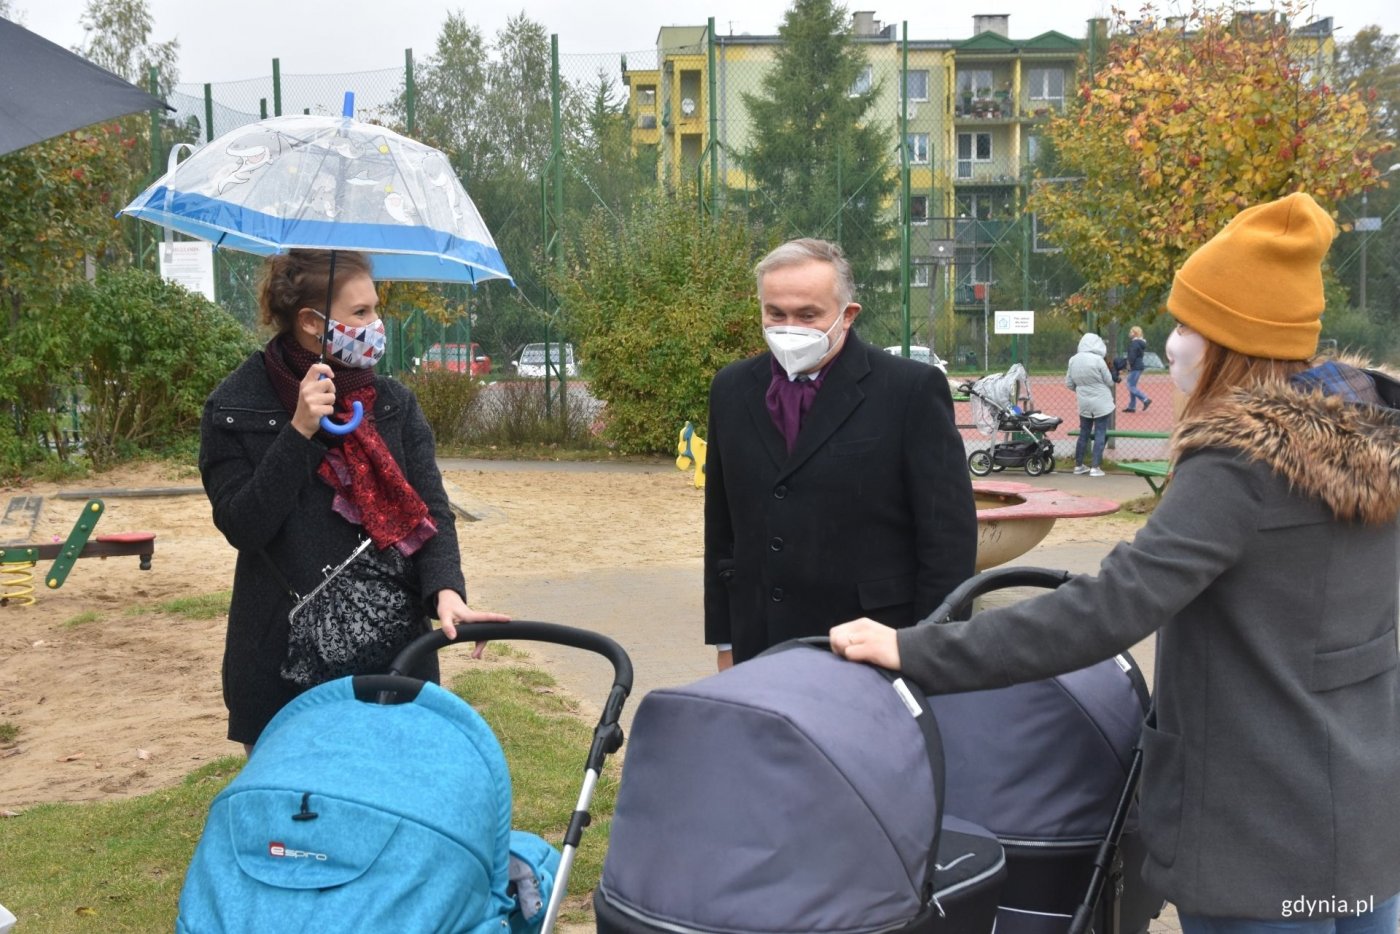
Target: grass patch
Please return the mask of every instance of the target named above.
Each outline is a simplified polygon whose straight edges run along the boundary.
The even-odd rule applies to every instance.
[[[20,727],[15,723],[8,721],[4,721],[0,723],[0,744],[7,744],[12,743],[16,740],[20,733]]]
[[[100,614],[94,611],[85,611],[66,620],[61,624],[65,628],[75,628],[95,622],[100,619]]]
[[[4,865],[4,902],[24,929],[64,934],[95,931],[173,931],[180,888],[211,799],[243,765],[242,756],[217,760],[187,777],[180,785],[134,799],[110,803],[43,805],[0,823],[0,865]]]
[[[180,598],[160,603],[133,607],[125,611],[125,615],[136,616],[152,612],[160,612],[194,620],[214,619],[227,616],[231,600],[231,589],[213,593]]]
[[[4,903],[18,918],[24,929],[60,934],[97,931],[172,931],[182,882],[213,798],[236,774],[245,760],[239,756],[220,759],[187,776],[178,786],[128,800],[88,804],[42,805],[0,822],[0,858]],[[544,672],[508,660],[459,676],[451,688],[478,708],[502,742],[511,769],[516,828],[537,832],[558,845],[576,800],[592,730]],[[584,835],[562,919],[573,924],[591,921],[588,899],[599,878],[617,786],[618,765],[610,763],[593,800],[594,823]],[[0,723],[0,741],[18,734],[14,724]]]

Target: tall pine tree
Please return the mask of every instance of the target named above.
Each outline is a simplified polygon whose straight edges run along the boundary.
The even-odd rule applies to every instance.
[[[897,152],[896,128],[878,120],[872,110],[880,89],[868,76],[866,55],[850,36],[845,9],[828,0],[794,0],[778,32],[782,40],[770,71],[764,77],[761,94],[743,94],[753,132],[753,145],[738,158],[751,180],[751,202],[755,216],[783,238],[810,236],[839,241],[853,264],[864,304],[876,299],[872,289],[893,281],[894,224],[891,219],[897,180],[894,163]]]

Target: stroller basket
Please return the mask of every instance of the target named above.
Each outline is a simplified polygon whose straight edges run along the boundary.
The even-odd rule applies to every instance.
[[[464,701],[437,685],[394,674],[342,678],[319,685],[293,699],[269,723],[242,772],[215,798],[180,895],[176,933],[287,930],[388,931],[550,931],[557,915],[597,774],[606,755],[621,746],[618,718],[632,682],[631,661],[616,642],[591,632],[546,624],[519,622],[460,627],[461,641],[523,638],[569,645],[600,653],[614,664],[614,682],[585,766],[584,789],[566,835],[563,857],[538,836],[511,830],[511,782],[502,749],[485,721]],[[415,640],[395,660],[393,670],[409,669],[425,654],[451,643],[438,629]]]

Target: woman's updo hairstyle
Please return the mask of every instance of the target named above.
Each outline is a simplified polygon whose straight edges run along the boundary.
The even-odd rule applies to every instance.
[[[266,258],[259,286],[259,301],[262,323],[275,329],[279,335],[293,330],[298,312],[303,308],[324,309],[331,265],[331,251],[295,249]],[[335,276],[337,293],[343,282],[360,275],[371,276],[371,266],[368,258],[362,253],[351,251],[335,251]]]

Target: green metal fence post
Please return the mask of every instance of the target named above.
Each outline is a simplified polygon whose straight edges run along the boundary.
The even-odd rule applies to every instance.
[[[259,104],[260,106],[260,118],[264,120],[268,118],[267,98],[260,98]]]
[[[280,63],[280,58],[272,58],[272,65],[273,97],[273,112],[275,116],[282,116],[282,110]]]
[[[405,50],[405,93],[406,125],[407,135],[412,136],[415,130],[416,118],[416,89],[414,75],[413,50],[410,48]]]
[[[203,86],[204,94],[205,132],[205,138],[206,142],[214,140],[215,134],[214,129],[212,84],[206,82]]]
[[[562,224],[564,211],[562,122],[561,117],[561,91],[559,67],[558,34],[551,34],[552,156],[553,160],[554,188],[553,192],[555,237],[552,257],[556,273],[562,278],[565,270],[565,259],[562,241]],[[567,363],[562,342],[559,351],[559,394],[561,414],[561,438],[567,441],[568,433],[567,375]],[[550,288],[554,317],[559,313],[559,302],[556,289]],[[546,343],[546,379],[548,379],[550,352]]]
[[[910,357],[911,311],[910,268],[911,264],[910,171],[910,161],[908,123],[908,26],[906,21],[902,24],[900,113],[901,191],[901,271],[902,350],[905,358]]]
[[[712,217],[717,217],[719,210],[719,174],[717,129],[718,125],[715,21],[714,17],[709,17],[707,26],[708,46],[708,99],[707,103],[709,123],[710,175],[711,196],[710,211]]]

